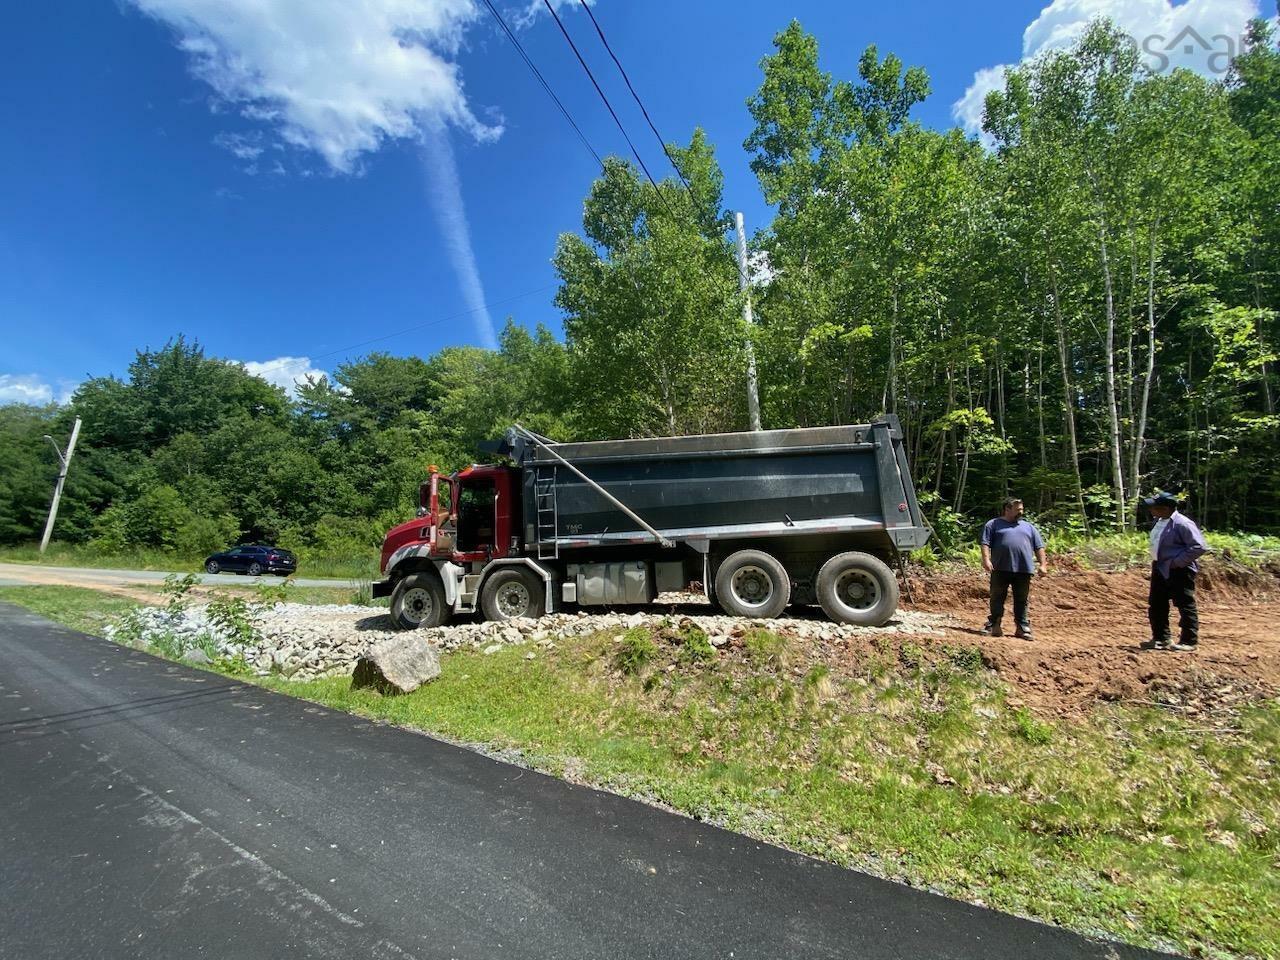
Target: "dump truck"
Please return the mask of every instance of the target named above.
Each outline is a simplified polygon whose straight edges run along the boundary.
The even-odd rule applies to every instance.
[[[924,546],[929,536],[916,499],[897,417],[887,416],[867,424],[675,437],[558,443],[516,425],[487,447],[503,461],[444,474],[433,466],[420,489],[418,517],[388,531],[381,550],[382,579],[374,584],[374,597],[390,597],[392,621],[406,629],[443,625],[452,615],[480,613],[488,621],[535,618],[560,609],[653,603],[661,595],[698,584],[715,608],[739,617],[776,618],[791,606],[818,605],[837,622],[877,626],[887,623],[897,609],[899,586],[892,564],[905,552]]]

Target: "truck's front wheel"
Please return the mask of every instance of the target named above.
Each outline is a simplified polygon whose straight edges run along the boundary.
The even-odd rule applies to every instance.
[[[885,563],[873,556],[859,552],[849,552],[834,556],[823,565],[818,574],[817,589],[819,603],[829,618],[837,622],[866,626],[881,626],[887,623],[897,609],[899,594],[898,582],[892,571]]]
[[[429,573],[419,573],[406,576],[399,581],[392,594],[390,611],[393,624],[399,629],[413,629],[439,626],[446,622],[449,612],[446,605],[443,588],[438,578]]]
[[[720,564],[715,576],[713,600],[727,613],[737,616],[767,619],[777,617],[785,610],[790,598],[790,581],[788,573],[778,560],[766,553],[754,550],[743,550],[730,555]]]
[[[502,621],[524,618],[534,619],[542,616],[545,611],[545,590],[543,581],[526,567],[510,567],[493,573],[485,582],[481,592],[481,608],[486,619],[490,621]]]

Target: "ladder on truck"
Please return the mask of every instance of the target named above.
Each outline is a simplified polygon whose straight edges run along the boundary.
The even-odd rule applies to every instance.
[[[534,481],[535,524],[537,543],[537,559],[559,559],[558,525],[558,509],[556,483],[556,464],[540,464],[535,468]]]

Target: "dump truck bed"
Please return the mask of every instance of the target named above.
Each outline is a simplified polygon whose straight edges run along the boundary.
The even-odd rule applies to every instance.
[[[525,542],[540,548],[568,549],[654,540],[653,535],[602,495],[597,483],[670,541],[688,542],[826,533],[858,533],[885,547],[906,550],[922,546],[928,538],[915,496],[896,418],[890,417],[867,424],[816,428],[573,443],[549,443],[513,428],[503,445],[522,470]],[[563,464],[562,458],[586,475],[586,481]]]

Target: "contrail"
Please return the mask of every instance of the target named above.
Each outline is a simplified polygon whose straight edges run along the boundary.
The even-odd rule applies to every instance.
[[[486,306],[486,299],[476,263],[454,155],[447,130],[441,125],[432,125],[425,131],[423,156],[428,175],[427,190],[430,202],[443,235],[462,295],[475,320],[476,329],[481,345],[489,349],[497,349],[497,339],[493,323]]]

